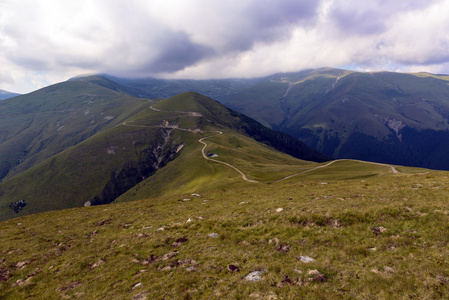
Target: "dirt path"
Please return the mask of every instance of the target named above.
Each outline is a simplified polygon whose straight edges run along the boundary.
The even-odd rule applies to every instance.
[[[207,146],[208,146],[206,142],[204,142],[205,139],[220,135],[223,133],[220,131],[213,131],[218,133],[210,136],[204,137],[198,140],[198,141],[204,145],[204,146],[202,149],[202,154],[205,159],[211,161],[226,165],[227,166],[233,169],[239,173],[242,177],[242,179],[248,182],[255,183],[260,183],[260,181],[259,181],[248,179],[244,173],[234,166],[228,163],[224,162],[214,159],[207,157],[206,153],[205,155],[205,150]]]
[[[243,180],[252,183],[273,183],[278,182],[289,179],[295,176],[303,174],[314,171],[318,169],[327,167],[331,165],[336,162],[343,161],[354,161],[362,163],[373,164],[387,167],[391,170],[394,175],[399,173],[395,167],[387,164],[372,162],[350,159],[339,159],[331,161],[323,165],[318,166],[302,172],[296,173],[274,181],[267,182],[248,179],[246,175],[240,170],[236,167],[228,163],[208,157],[205,152],[208,145],[204,140],[223,134],[223,131],[205,131],[208,132],[215,132],[215,134],[201,138],[197,141],[204,145],[201,151],[203,157],[207,160],[222,164],[227,166],[237,171],[241,175]],[[138,121],[128,121],[121,124],[125,126],[135,127],[162,128],[168,128],[185,131],[196,133],[206,133],[199,128],[195,129],[180,128],[176,125],[165,125],[161,124],[157,125],[147,125],[129,124]],[[155,107],[149,106],[152,110],[160,112],[165,112],[178,113],[184,116],[195,117],[204,117],[201,113],[197,112],[189,111],[166,111],[154,108]]]

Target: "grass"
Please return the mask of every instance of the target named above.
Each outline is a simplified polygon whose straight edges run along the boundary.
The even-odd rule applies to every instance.
[[[422,299],[443,298],[448,295],[449,267],[447,262],[449,235],[447,223],[449,219],[447,196],[449,185],[448,173],[442,172],[375,176],[362,179],[335,180],[333,174],[340,173],[341,166],[336,165],[328,167],[326,183],[313,177],[296,178],[273,184],[248,184],[204,192],[197,196],[187,194],[93,207],[48,212],[0,222],[0,295],[1,299],[34,298],[120,299],[146,295],[148,299],[196,299],[200,298],[257,299],[328,298],[357,299],[376,298],[417,298]],[[264,270],[261,282],[248,282],[241,279],[253,270]],[[315,262],[305,263],[298,260],[299,255],[313,257]],[[275,237],[280,245],[288,245],[288,252],[277,251]],[[321,281],[309,270],[317,270],[326,278]],[[239,268],[239,272],[230,272],[227,267],[232,264]],[[171,259],[163,260],[164,254],[177,252]],[[187,240],[177,246],[172,245],[181,237]],[[386,232],[375,233],[375,228],[386,227]],[[360,165],[368,172],[372,172],[372,166]],[[209,237],[209,233],[218,233],[218,238]]]

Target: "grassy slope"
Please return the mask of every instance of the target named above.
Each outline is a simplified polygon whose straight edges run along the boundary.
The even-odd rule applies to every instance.
[[[0,177],[11,177],[37,164],[69,147],[74,145],[103,130],[117,125],[127,118],[149,105],[140,99],[136,99],[104,87],[86,80],[78,80],[58,84],[24,95],[0,102]]]
[[[32,298],[38,299],[63,297],[83,299],[100,298],[119,299],[137,297],[174,299],[187,298],[233,299],[250,298],[258,299],[327,298],[418,298],[422,299],[443,298],[448,295],[449,266],[445,258],[448,254],[448,216],[446,196],[449,188],[448,173],[398,167],[402,174],[392,175],[388,168],[349,161],[342,161],[303,176],[272,184],[236,183],[193,196],[188,194],[117,204],[44,213],[0,222],[0,295],[3,299]],[[248,272],[264,269],[261,282],[247,282],[242,279]],[[301,256],[313,257],[315,262],[303,263],[297,259]],[[227,268],[231,264],[239,267],[239,272],[230,272]],[[375,234],[373,228],[385,227],[386,231]],[[318,270],[323,276],[309,274],[309,270]],[[179,246],[172,246],[180,238],[186,239]],[[175,256],[165,259],[164,255],[173,252]],[[209,233],[218,233],[218,238],[209,237]],[[282,246],[277,248],[275,237]]]
[[[407,157],[403,162],[409,164],[418,160],[411,157],[418,155],[419,164],[439,167],[434,163],[430,164],[425,161],[425,157],[434,156],[440,151],[438,145],[434,145],[424,153],[417,153],[408,150],[417,146],[412,142],[417,139],[432,139],[432,135],[439,135],[432,140],[443,139],[441,130],[448,130],[449,103],[447,97],[449,89],[447,76],[440,76],[428,74],[406,74],[382,72],[372,73],[362,73],[331,69],[319,69],[301,73],[281,74],[273,77],[237,94],[226,103],[230,106],[265,124],[288,133],[305,141],[314,148],[334,157],[356,157],[376,160],[376,158],[363,156],[364,149],[355,150],[357,137],[354,133],[373,140],[372,148],[380,146],[382,152],[392,151],[391,155]],[[407,127],[396,134],[391,126],[395,121]],[[384,156],[377,160],[386,160]],[[402,133],[402,141],[398,136]],[[270,89],[270,94],[265,90]]]
[[[269,147],[256,142],[247,136],[242,128],[245,124],[237,114],[232,114],[226,107],[211,99],[195,93],[187,93],[152,104],[162,111],[155,111],[149,108],[143,109],[130,118],[123,124],[105,130],[82,142],[5,181],[0,184],[0,220],[16,216],[15,212],[9,208],[10,203],[24,199],[27,204],[19,214],[28,214],[50,210],[81,206],[87,201],[92,201],[95,196],[101,196],[107,189],[107,184],[116,181],[129,180],[129,176],[138,176],[130,166],[146,166],[154,162],[143,162],[143,158],[155,152],[159,146],[154,144],[161,135],[160,128],[151,127],[161,124],[164,119],[171,124],[176,124],[182,129],[201,129],[204,133],[197,133],[172,129],[167,141],[168,145],[185,145],[176,160],[161,168],[156,174],[121,197],[126,200],[157,196],[163,194],[178,194],[184,191],[199,189],[205,190],[228,184],[222,177],[228,177],[230,182],[235,180],[235,171],[225,166],[213,167],[202,157],[201,151],[202,145],[197,141],[201,138],[214,134],[220,129],[224,135],[208,140],[210,147],[206,151],[216,151],[222,160],[244,170],[247,175],[259,180],[274,180],[297,172],[297,165],[312,165],[276,151]],[[192,117],[181,111],[201,112],[202,117]],[[266,173],[264,171],[274,165],[279,171]],[[122,173],[126,178],[118,176]]]

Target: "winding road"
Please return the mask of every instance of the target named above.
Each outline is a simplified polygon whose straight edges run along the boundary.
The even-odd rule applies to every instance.
[[[293,177],[313,171],[318,169],[327,167],[337,162],[342,161],[353,161],[362,163],[378,165],[388,167],[394,175],[400,173],[395,167],[387,164],[366,161],[350,159],[339,159],[331,161],[323,165],[318,166],[305,171],[293,174],[277,180],[268,182],[264,181],[260,181],[248,179],[246,175],[239,169],[233,165],[222,161],[211,158],[206,155],[205,150],[208,145],[204,140],[223,134],[223,131],[204,131],[198,128],[195,129],[181,128],[176,125],[163,124],[155,125],[146,125],[130,124],[138,121],[130,121],[122,123],[123,126],[136,127],[163,128],[168,128],[178,130],[186,131],[196,133],[201,133],[210,132],[215,134],[200,138],[198,141],[199,142],[204,145],[201,151],[204,159],[225,165],[233,169],[241,175],[243,180],[252,183],[273,183],[278,182],[289,179]],[[182,115],[178,116],[200,117],[204,117],[201,113],[197,112],[189,111],[166,111],[154,108],[155,107],[150,106],[150,109],[160,112],[177,113]],[[144,120],[138,120],[141,121],[146,121]]]

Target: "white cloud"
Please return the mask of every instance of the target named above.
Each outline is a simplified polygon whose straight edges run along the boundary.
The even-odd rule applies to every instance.
[[[348,65],[362,69],[380,69],[449,72],[449,5],[447,1],[429,1],[373,0],[363,4],[358,0],[322,0],[318,1],[274,0],[219,1],[215,0],[116,0],[76,1],[54,0],[0,0],[0,88],[23,92],[85,73],[106,72],[124,76],[154,76],[202,78],[263,76],[271,73],[326,66],[335,67]]]

